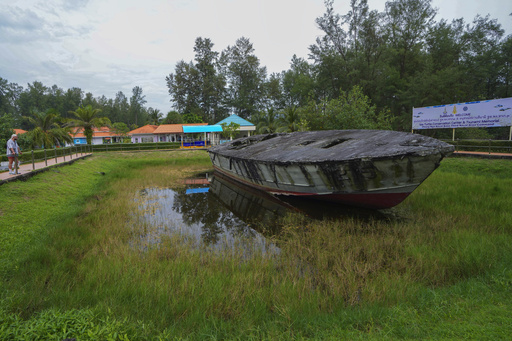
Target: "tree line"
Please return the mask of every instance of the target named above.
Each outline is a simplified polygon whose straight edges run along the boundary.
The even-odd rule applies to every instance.
[[[194,61],[177,63],[174,72],[166,77],[168,89],[177,112],[182,115],[193,114],[207,122],[214,122],[229,113],[234,113],[270,130],[275,129],[289,130],[298,127],[305,129],[346,129],[352,127],[391,127],[397,130],[411,130],[412,107],[418,107],[508,97],[512,96],[512,35],[506,36],[501,24],[487,16],[477,15],[470,24],[461,19],[435,21],[437,10],[432,7],[431,0],[396,0],[387,2],[383,12],[370,9],[367,0],[350,0],[350,11],[344,14],[335,13],[333,0],[325,0],[325,14],[315,20],[323,34],[309,48],[309,59],[292,57],[289,70],[268,75],[265,67],[261,66],[249,39],[243,37],[221,52],[215,51],[213,42],[207,38],[197,37],[194,48]],[[508,129],[477,130],[473,129],[469,133],[505,137]]]
[[[52,108],[66,118],[79,107],[91,106],[112,122],[126,125],[128,130],[145,124],[206,122],[215,123],[233,113],[256,124],[260,132],[330,129],[370,128],[410,130],[413,107],[417,107],[507,97],[512,97],[512,35],[506,36],[501,24],[487,16],[478,15],[469,24],[462,18],[436,21],[437,10],[432,7],[431,0],[395,0],[387,2],[383,11],[372,10],[366,0],[350,0],[350,11],[344,14],[335,13],[333,0],[325,0],[325,13],[316,19],[316,24],[323,33],[309,47],[309,58],[292,57],[289,69],[279,73],[268,74],[266,67],[261,65],[249,38],[241,37],[232,45],[218,52],[210,38],[196,37],[193,61],[179,61],[165,78],[173,110],[164,114],[157,109],[147,108],[142,88],[135,86],[129,98],[119,91],[115,98],[97,97],[78,88],[64,90],[55,85],[48,87],[36,81],[26,89],[0,78],[0,114],[10,114],[17,127],[29,130],[31,123],[21,118],[35,111],[45,111]],[[508,129],[468,129],[466,133],[505,139]],[[425,132],[440,137],[443,131]]]
[[[146,101],[141,87],[137,86],[133,88],[131,97],[128,97],[120,90],[114,99],[109,99],[104,96],[96,97],[90,92],[86,93],[78,87],[65,90],[55,85],[49,87],[36,80],[25,89],[18,85],[0,77],[0,114],[11,114],[16,128],[28,130],[33,126],[23,116],[34,116],[34,113],[45,112],[50,109],[56,112],[65,119],[74,117],[72,113],[80,107],[90,106],[101,111],[102,115],[106,117],[112,122],[121,122],[130,127],[137,127],[145,124],[148,119],[157,109],[145,108]]]

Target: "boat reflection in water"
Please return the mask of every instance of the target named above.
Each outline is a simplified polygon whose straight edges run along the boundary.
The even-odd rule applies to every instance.
[[[301,212],[315,219],[333,218],[349,214],[353,216],[364,217],[380,213],[373,210],[359,210],[319,201],[273,195],[233,181],[216,173],[206,181],[186,181],[187,187],[178,189],[162,188],[148,188],[140,191],[137,201],[142,212],[141,221],[140,240],[144,246],[158,244],[162,236],[178,233],[186,238],[193,236],[198,244],[207,245],[219,250],[236,245],[248,250],[256,249],[263,253],[278,253],[278,248],[264,237],[277,233],[280,229],[279,220],[290,212]]]
[[[278,248],[272,243],[266,240],[261,229],[254,229],[259,221],[273,222],[264,217],[267,211],[255,208],[259,205],[265,205],[261,198],[252,198],[248,195],[236,196],[236,189],[229,189],[216,178],[210,178],[208,184],[198,181],[186,181],[187,187],[178,189],[164,188],[148,188],[141,191],[136,199],[139,203],[139,208],[143,213],[139,222],[141,248],[159,244],[162,237],[177,233],[188,241],[193,240],[196,246],[206,245],[215,250],[223,251],[227,249],[236,247],[243,250],[247,256],[254,250],[266,254],[275,254],[279,252]],[[248,212],[238,212],[236,209],[250,208]],[[274,226],[269,225],[265,232],[269,232]],[[249,202],[254,199],[254,203]]]

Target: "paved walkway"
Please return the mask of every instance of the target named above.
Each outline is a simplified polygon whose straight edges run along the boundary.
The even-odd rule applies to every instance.
[[[452,154],[455,156],[474,157],[484,158],[503,159],[512,159],[512,154],[510,153],[496,153],[490,152],[492,153],[486,152],[462,151],[456,151]]]
[[[56,161],[55,158],[48,159],[46,163],[43,161],[34,163],[34,165],[30,162],[26,162],[21,164],[18,170],[18,174],[12,175],[7,171],[0,173],[0,185],[6,182],[17,180],[23,178],[29,177],[40,172],[45,171],[53,167],[59,166],[72,163],[80,159],[85,158],[93,154],[87,153],[89,154],[83,153],[85,154],[80,154],[77,158],[74,154],[71,160],[68,154],[64,162],[64,157],[58,157]]]

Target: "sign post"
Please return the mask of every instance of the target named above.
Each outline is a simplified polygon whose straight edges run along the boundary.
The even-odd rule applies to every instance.
[[[453,129],[453,139],[455,138],[455,128],[483,128],[511,126],[511,131],[509,139],[512,139],[512,98],[499,99],[451,104],[417,108],[413,108],[412,130],[427,129]]]

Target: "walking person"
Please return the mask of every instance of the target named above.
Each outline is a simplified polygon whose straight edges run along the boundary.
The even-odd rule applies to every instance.
[[[7,155],[9,163],[8,162],[9,174],[16,174],[16,171],[18,162],[17,157],[21,154],[21,150],[18,145],[17,142],[17,135],[13,134],[9,140],[7,142]],[[13,164],[14,162],[14,166],[13,168]]]

